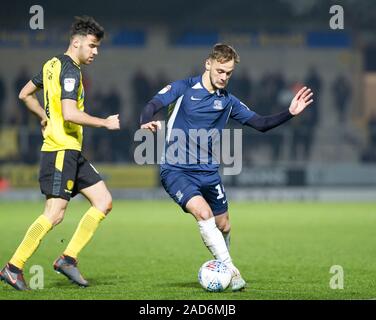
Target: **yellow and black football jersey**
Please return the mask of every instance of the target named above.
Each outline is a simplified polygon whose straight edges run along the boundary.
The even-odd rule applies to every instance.
[[[59,55],[46,62],[39,74],[31,80],[38,87],[43,88],[44,94],[44,106],[47,117],[47,125],[43,135],[44,141],[41,151],[55,151],[68,149],[81,151],[83,136],[83,130],[82,126],[64,120],[62,112],[62,99],[69,99],[76,100],[78,109],[84,112],[84,90],[82,82],[82,76],[80,66],[73,61],[68,55]]]

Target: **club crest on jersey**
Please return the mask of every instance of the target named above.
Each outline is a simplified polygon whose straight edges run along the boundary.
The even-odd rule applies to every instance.
[[[64,81],[64,90],[68,92],[72,92],[74,89],[75,84],[76,80],[73,78],[65,78]]]
[[[168,92],[171,88],[171,85],[168,85],[166,86],[157,93],[159,94],[164,94]]]
[[[217,110],[222,110],[223,108],[222,101],[220,100],[214,100],[214,104],[213,108]]]

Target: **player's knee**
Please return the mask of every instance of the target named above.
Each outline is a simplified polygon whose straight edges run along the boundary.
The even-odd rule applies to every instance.
[[[53,201],[54,202],[48,201],[45,209],[43,215],[50,221],[53,226],[55,226],[62,222],[64,218],[65,211],[67,206],[67,201],[63,202]]]
[[[198,219],[199,220],[207,220],[213,217],[213,215],[211,211],[207,209],[201,209],[196,212],[196,216]]]
[[[112,209],[112,196],[108,193],[102,197],[94,206],[99,210],[103,212],[105,215],[109,214]]]
[[[64,211],[60,211],[58,212],[47,212],[44,214],[48,219],[51,222],[52,226],[55,226],[59,224],[63,221],[64,217]]]
[[[54,225],[52,226],[55,226],[59,224],[63,221],[64,217],[64,214],[60,214],[62,215],[57,216],[55,220],[54,220],[52,224]]]
[[[229,233],[231,230],[231,226],[229,222],[228,221],[223,225],[222,225],[221,229],[220,227],[221,232],[225,233]]]
[[[218,228],[221,232],[226,233],[230,232],[231,228],[231,226],[228,218],[226,219],[224,219],[216,220],[216,224]]]
[[[106,204],[106,208],[105,213],[106,215],[110,213],[112,209],[113,201],[112,203],[112,198],[111,195]]]

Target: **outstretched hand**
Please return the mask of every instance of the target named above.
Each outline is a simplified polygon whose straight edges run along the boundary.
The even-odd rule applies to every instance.
[[[295,95],[295,96],[291,102],[289,109],[289,110],[292,115],[296,115],[300,114],[303,110],[313,102],[313,99],[311,99],[313,95],[313,94],[310,88],[304,87]]]
[[[152,121],[141,125],[141,129],[145,129],[150,130],[153,132],[156,132],[157,128],[159,130],[161,130],[161,122],[159,121]]]

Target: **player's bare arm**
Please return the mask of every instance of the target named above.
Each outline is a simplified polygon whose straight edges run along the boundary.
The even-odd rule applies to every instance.
[[[312,98],[313,94],[310,88],[304,87],[300,89],[293,99],[290,105],[289,110],[292,115],[297,115],[299,114],[314,101],[313,100]]]
[[[44,128],[47,122],[47,117],[43,107],[40,104],[36,95],[36,92],[40,90],[32,81],[29,81],[22,89],[19,94],[19,99],[23,101],[29,110],[39,118],[42,128]]]
[[[78,109],[77,108],[77,101],[70,99],[62,99],[62,111],[64,120],[80,125],[94,127],[102,127],[106,128],[110,130],[120,130],[120,122],[118,114],[109,116],[105,119],[92,116]]]

